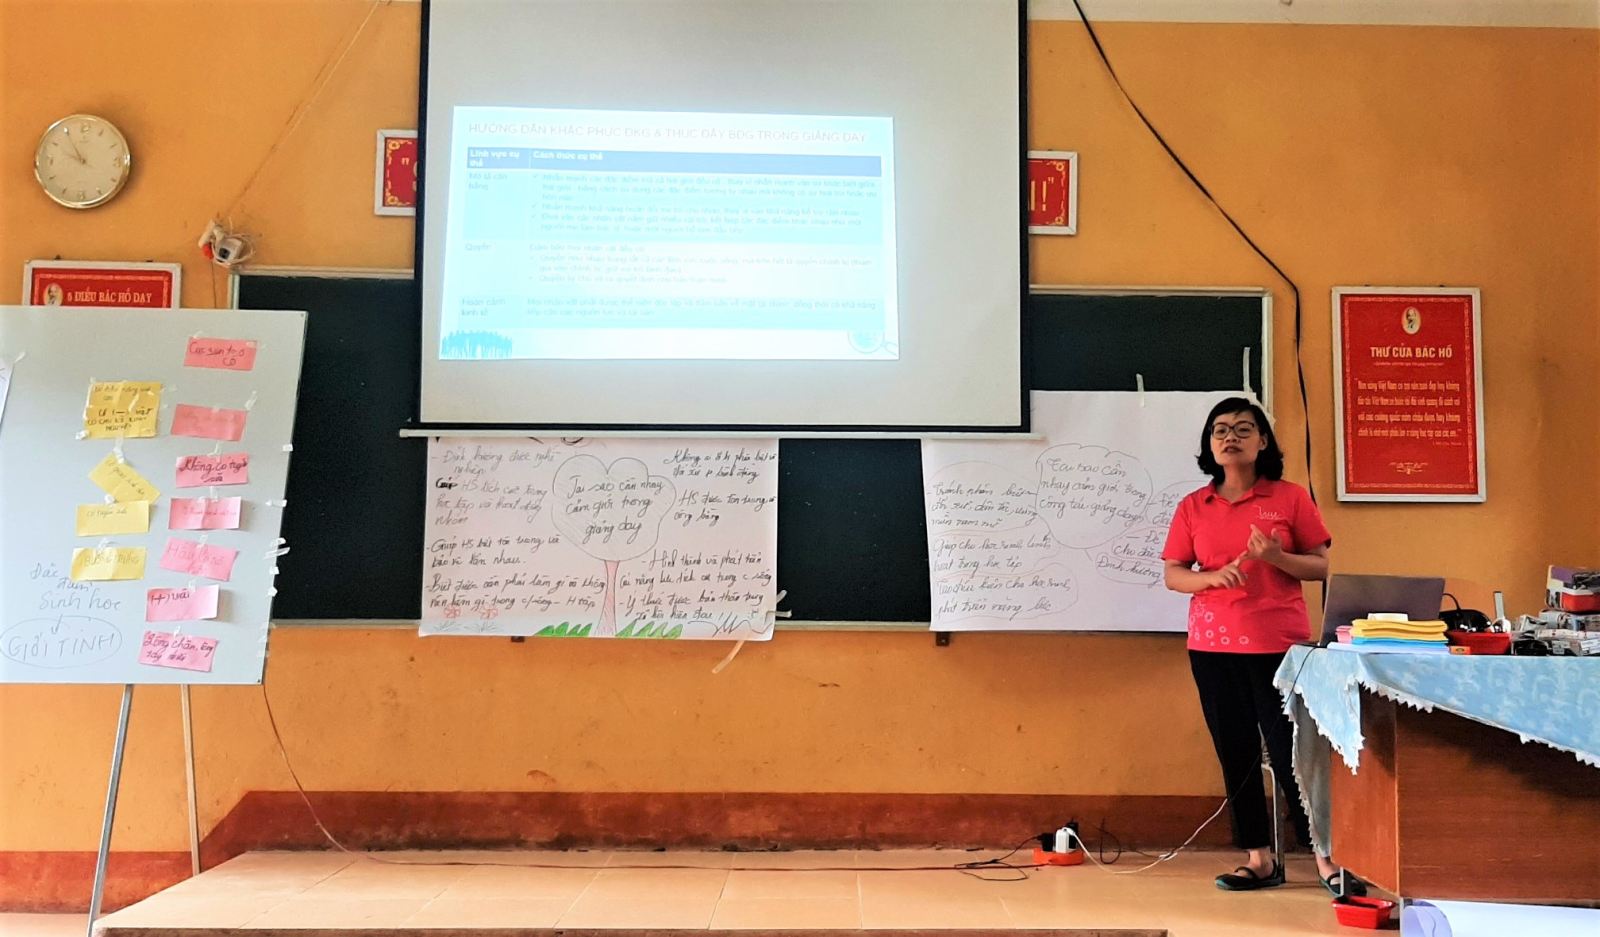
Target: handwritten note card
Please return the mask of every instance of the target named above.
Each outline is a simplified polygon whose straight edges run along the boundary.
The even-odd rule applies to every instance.
[[[1046,438],[1036,441],[1002,442],[924,440],[922,449],[934,630],[1091,630],[1184,631],[1187,625],[1186,598],[1163,589],[1161,550],[1177,501],[1206,482],[1194,463],[1193,442],[1218,394],[1164,393],[1135,393],[1033,392],[1031,410],[1032,428]]]
[[[226,581],[230,579],[233,567],[238,555],[238,550],[216,545],[206,544],[175,537],[168,539],[159,564],[161,568],[176,572],[217,580]]]
[[[190,621],[215,619],[219,612],[220,586],[214,584],[180,588],[156,588],[148,590],[145,621],[150,622]]]
[[[178,404],[175,409],[171,433],[176,436],[211,439],[225,441],[238,441],[242,437],[248,413],[244,410],[205,407],[188,404]]]
[[[249,480],[249,454],[241,452],[216,455],[186,455],[178,458],[176,468],[176,485],[180,488],[246,484]]]
[[[523,634],[627,638],[769,639],[775,600],[777,452],[776,441],[590,440],[579,446],[534,441],[455,439],[430,443],[424,567],[424,634]]]
[[[136,500],[109,504],[83,504],[78,506],[75,532],[79,536],[109,536],[148,533],[151,505],[149,501]]]
[[[73,551],[69,578],[78,582],[135,580],[143,578],[146,559],[146,549],[141,547],[100,547],[96,548],[78,548]]]
[[[169,513],[169,530],[194,530],[239,529],[241,520],[242,502],[241,497],[207,498],[185,498],[173,497],[170,502]]]
[[[157,436],[162,384],[156,382],[115,381],[91,383],[84,413],[83,437],[91,439],[146,438]]]
[[[211,671],[218,640],[210,637],[147,631],[144,635],[138,662],[149,666],[166,667],[207,673]]]
[[[127,462],[119,460],[117,454],[113,452],[106,455],[89,474],[90,479],[117,502],[138,501],[155,502],[161,492]]]
[[[253,369],[257,350],[257,342],[252,340],[238,340],[198,337],[188,340],[184,362],[185,367],[221,369],[239,371],[249,371]]]

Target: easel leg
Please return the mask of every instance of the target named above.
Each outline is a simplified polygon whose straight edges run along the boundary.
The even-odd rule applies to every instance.
[[[190,685],[180,685],[180,693],[185,751],[185,763],[187,790],[187,802],[192,874],[199,875],[201,871],[200,846],[197,807],[197,791],[195,771],[194,742],[191,714]]]
[[[87,937],[94,937],[96,921],[101,911],[107,867],[107,863],[123,762],[132,701],[133,685],[128,683],[124,687],[115,742],[92,892],[87,931]]]

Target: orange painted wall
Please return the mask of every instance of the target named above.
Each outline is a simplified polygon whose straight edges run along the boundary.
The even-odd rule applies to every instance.
[[[1585,407],[1594,399],[1593,351],[1600,347],[1600,35],[1592,31],[1240,26],[1112,25],[1102,33],[1129,86],[1193,167],[1302,285],[1315,478],[1323,493],[1333,490],[1328,291],[1334,283],[1465,284],[1483,288],[1490,500],[1485,506],[1328,506],[1340,569],[1440,572],[1507,586],[1516,609],[1535,602],[1542,564],[1556,558],[1600,563],[1600,438]],[[964,635],[942,650],[925,634],[784,633],[712,676],[722,647],[424,640],[398,630],[287,629],[274,633],[268,687],[288,748],[307,787],[352,790],[790,791],[1216,794],[1220,788],[1178,640],[1140,637]],[[380,5],[333,80],[239,205],[233,204],[327,61],[369,10],[356,0],[241,0],[235,3],[6,0],[0,4],[0,166],[0,302],[16,301],[22,263],[34,257],[184,261],[186,304],[212,305],[212,280],[192,249],[202,224],[216,212],[259,236],[263,264],[408,267],[411,223],[371,215],[373,131],[413,123],[418,7]],[[1282,434],[1296,440],[1305,421],[1295,391],[1288,296],[1169,164],[1123,106],[1073,23],[1034,23],[1030,45],[1033,144],[1081,151],[1085,185],[1079,237],[1035,240],[1037,283],[1274,286],[1275,380]],[[0,686],[0,851],[94,848],[118,690]],[[182,850],[185,845],[177,691],[138,691],[115,843],[120,850]],[[54,118],[77,109],[101,112],[122,124],[136,153],[136,180],[106,209],[77,215],[51,206],[30,182],[31,141]],[[259,687],[195,690],[202,829],[211,827],[247,790],[290,787],[268,729]],[[61,23],[71,23],[73,68],[60,66]]]

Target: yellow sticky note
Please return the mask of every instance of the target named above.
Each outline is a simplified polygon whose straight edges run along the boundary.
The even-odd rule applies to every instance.
[[[146,438],[156,436],[162,384],[158,382],[115,381],[91,383],[84,414],[84,436],[93,439],[118,438]]]
[[[142,547],[107,547],[103,548],[77,548],[73,552],[70,574],[73,581],[136,580],[143,577],[146,558],[146,549]]]
[[[149,532],[150,506],[149,500],[131,500],[110,504],[83,504],[78,506],[76,532],[78,536],[108,536],[124,534],[144,534]]]
[[[119,462],[115,453],[109,453],[89,474],[89,478],[117,502],[147,501],[152,502],[158,498],[160,493],[149,481],[125,462]]]

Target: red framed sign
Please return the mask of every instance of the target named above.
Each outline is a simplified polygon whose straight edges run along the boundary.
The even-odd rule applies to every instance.
[[[1347,287],[1333,289],[1333,322],[1337,428],[1338,496],[1341,501],[1414,501],[1481,502],[1486,499],[1482,396],[1479,290],[1467,288],[1456,289]]]
[[[416,130],[377,130],[377,148],[375,174],[375,213],[380,215],[415,216],[419,162]]]
[[[1029,151],[1028,156],[1029,188],[1029,234],[1071,235],[1076,233],[1079,177],[1077,152],[1065,151]]]
[[[26,263],[23,293],[25,304],[84,307],[178,308],[180,303],[181,265],[170,263],[130,263],[79,261],[47,261],[39,260]]]

